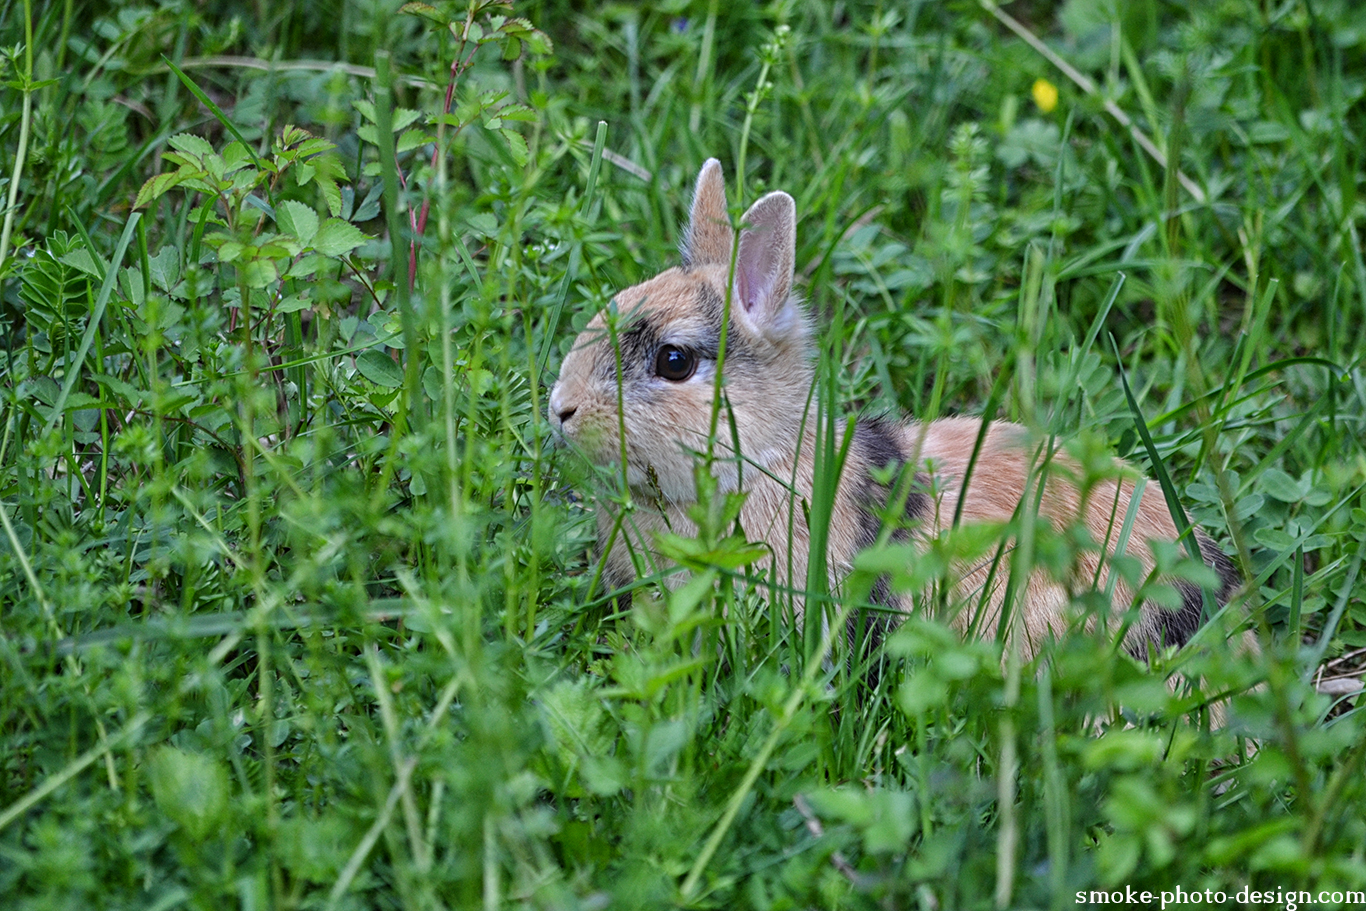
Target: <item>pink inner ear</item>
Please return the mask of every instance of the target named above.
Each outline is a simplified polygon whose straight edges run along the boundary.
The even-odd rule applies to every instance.
[[[756,231],[746,231],[742,237],[735,270],[735,278],[739,298],[747,312],[753,312],[756,308],[764,306],[773,295],[777,265],[772,245],[764,242],[764,238],[755,236]],[[764,229],[763,234],[771,233]]]

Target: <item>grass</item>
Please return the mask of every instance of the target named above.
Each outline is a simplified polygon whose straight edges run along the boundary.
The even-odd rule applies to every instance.
[[[1151,0],[1013,4],[1004,11],[1094,84],[1078,88],[985,4],[672,3],[591,8],[549,0],[507,10],[486,2],[400,13],[392,3],[94,6],[69,2],[5,7],[0,337],[0,891],[5,907],[955,908],[1072,906],[1089,889],[1226,892],[1366,889],[1366,731],[1351,694],[1366,643],[1362,540],[1366,540],[1366,272],[1359,238],[1366,19],[1349,1],[1277,4],[1224,0],[1187,11]],[[988,414],[1059,434],[1094,475],[1114,451],[1144,466],[1231,555],[1250,581],[1238,601],[1264,645],[1259,657],[1223,646],[1221,616],[1200,647],[1133,663],[1103,637],[1071,635],[1023,666],[993,640],[963,640],[926,609],[862,659],[811,610],[805,624],[754,575],[754,550],[732,535],[735,503],[713,500],[699,540],[666,543],[692,580],[666,597],[642,584],[629,607],[603,588],[591,500],[626,497],[550,439],[545,395],[572,336],[615,291],[674,263],[692,178],[709,155],[724,161],[737,208],[778,187],[797,197],[799,289],[822,324],[822,413]],[[864,558],[915,590],[934,584],[954,554],[998,548],[1000,539],[966,526],[912,566],[890,541]],[[1085,541],[1030,523],[1017,524],[1023,562],[1065,568]],[[828,610],[865,619],[859,573]],[[1231,694],[1231,724],[1211,731],[1198,707]],[[1076,592],[1079,617],[1112,609],[1101,592]],[[1158,163],[1112,111],[1123,111],[1168,159]],[[1057,87],[1056,109],[1033,101],[1036,79]],[[1176,670],[1200,686],[1169,689]]]

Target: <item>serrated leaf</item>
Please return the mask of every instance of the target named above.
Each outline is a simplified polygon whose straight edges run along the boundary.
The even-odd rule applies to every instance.
[[[227,263],[234,262],[243,256],[249,248],[240,242],[231,240],[226,240],[218,247],[218,258],[220,262]],[[215,235],[215,237],[220,237],[223,235]]]
[[[119,285],[124,294],[126,299],[136,307],[140,307],[145,303],[147,290],[144,286],[141,271],[133,267],[127,267],[118,273]]]
[[[397,133],[407,128],[420,119],[423,115],[419,111],[400,107],[393,110],[393,131]]]
[[[435,7],[425,3],[410,2],[405,4],[400,8],[400,12],[419,16],[442,25],[450,24],[450,19]]]
[[[190,133],[180,133],[169,138],[168,143],[172,148],[203,160],[211,156],[217,157],[211,143],[201,137]]]
[[[59,257],[59,261],[95,278],[102,278],[102,272],[88,250],[82,247],[73,250]]]
[[[524,122],[534,122],[538,119],[535,111],[525,105],[519,104],[509,104],[499,110],[499,115],[502,119]]]
[[[403,153],[427,144],[433,141],[429,135],[420,129],[408,129],[400,136],[396,144],[396,153]]]
[[[134,201],[134,208],[140,208],[159,198],[171,189],[183,182],[186,178],[180,171],[160,174],[148,179],[141,187]]]
[[[266,256],[249,260],[243,265],[243,276],[248,287],[259,289],[265,288],[278,280],[279,276],[278,269],[274,261]]]
[[[529,160],[529,152],[525,139],[518,133],[510,129],[500,129],[500,133],[504,138],[514,159],[519,166],[525,166]]]
[[[287,274],[291,278],[309,278],[316,274],[330,260],[317,252],[305,255],[292,265]]]
[[[553,42],[548,35],[541,31],[533,28],[524,38],[531,52],[539,56],[553,52]]]
[[[78,392],[73,392],[69,396],[63,408],[64,412],[69,412],[86,409],[95,408],[99,406],[99,400],[86,393]]]
[[[263,242],[260,246],[261,254],[275,259],[286,258],[292,258],[300,254],[303,248],[299,243],[286,236],[273,235],[268,238],[263,238]]]
[[[238,141],[234,141],[225,148],[222,155],[223,169],[223,174],[230,174],[250,165],[253,161],[252,153],[244,144]]]
[[[318,229],[313,245],[316,252],[333,257],[340,256],[350,252],[371,239],[354,225],[337,218],[329,218]]]
[[[289,148],[294,147],[302,141],[312,136],[308,131],[293,124],[288,124],[281,130],[278,148]]]
[[[148,392],[138,389],[118,377],[104,374],[92,374],[90,378],[98,385],[103,387],[115,396],[134,406],[140,406]]]
[[[379,386],[392,389],[401,387],[403,383],[403,374],[400,368],[390,357],[375,349],[369,349],[356,356],[356,368],[366,379]]]
[[[297,150],[301,157],[310,158],[323,154],[336,148],[335,144],[325,139],[317,137],[313,137],[306,140],[298,145]]]
[[[294,200],[284,200],[276,207],[276,221],[281,231],[295,238],[304,246],[310,245],[317,233],[319,226],[318,214],[310,207]]]
[[[165,246],[148,259],[149,275],[153,284],[168,294],[180,279],[180,266],[179,255],[176,249],[170,246]]]
[[[277,304],[275,309],[277,313],[286,314],[308,309],[312,306],[312,301],[304,294],[298,294],[285,297]]]
[[[60,394],[60,388],[52,378],[47,376],[35,376],[24,380],[19,384],[18,395],[19,399],[33,398],[45,405],[52,405]]]
[[[354,222],[365,222],[377,217],[379,213],[382,199],[382,184],[377,183],[372,187],[353,214],[350,220]]]
[[[322,193],[330,215],[335,216],[341,215],[341,192],[337,183],[345,178],[345,168],[339,158],[332,154],[321,154],[300,167],[298,174],[300,185],[305,185],[311,181],[316,183]]]

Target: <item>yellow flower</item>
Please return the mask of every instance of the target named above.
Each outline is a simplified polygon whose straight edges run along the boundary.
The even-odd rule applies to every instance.
[[[1033,99],[1040,110],[1046,114],[1054,110],[1058,101],[1058,88],[1047,80],[1040,78],[1035,81],[1031,91]]]

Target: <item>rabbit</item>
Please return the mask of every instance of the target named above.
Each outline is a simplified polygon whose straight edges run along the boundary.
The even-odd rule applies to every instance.
[[[615,535],[616,518],[606,503],[597,508],[607,583],[621,589],[638,578],[632,552],[645,556],[649,573],[660,568],[651,548],[659,532],[696,533],[689,511],[696,498],[694,467],[716,425],[714,473],[719,491],[744,491],[739,523],[750,539],[767,543],[773,585],[799,593],[806,585],[810,537],[801,503],[812,498],[816,434],[809,404],[815,376],[811,323],[794,293],[796,206],[791,196],[778,190],[756,200],[743,217],[737,245],[729,218],[721,164],[710,158],[699,172],[680,265],[616,294],[616,330],[599,313],[573,343],[549,396],[549,420],[555,432],[598,465],[624,467],[637,508]],[[887,509],[904,503],[904,521],[892,539],[926,541],[955,522],[1005,523],[1017,511],[1039,458],[1026,428],[1005,422],[990,423],[965,492],[961,487],[983,423],[978,418],[952,417],[925,423],[856,418],[829,521],[827,566],[834,586],[852,570],[856,554],[878,541]],[[1077,465],[1057,452],[1037,494],[1037,512],[1059,529],[1080,520],[1107,552],[1083,551],[1076,561],[1074,587],[1113,585],[1114,603],[1128,607],[1134,596],[1123,583],[1109,583],[1108,568],[1139,474],[1126,466],[1127,478],[1099,481],[1084,498],[1072,481]],[[1177,579],[1180,604],[1170,609],[1148,600],[1124,634],[1124,648],[1141,660],[1151,647],[1183,646],[1200,626],[1206,600],[1199,586]],[[1025,658],[1069,626],[1069,588],[1041,569],[1031,574],[1017,603]],[[989,560],[959,568],[954,593],[961,605],[980,604],[980,620],[963,608],[949,621],[961,631],[994,636],[1002,610],[1008,573]],[[1175,542],[1179,534],[1154,484],[1136,506],[1126,553],[1141,561],[1145,577],[1154,569],[1151,542]],[[1199,552],[1221,581],[1213,600],[1222,607],[1242,582],[1232,562],[1204,532],[1195,530]],[[727,413],[712,425],[714,387],[728,284],[731,298],[723,364]],[[873,586],[869,601],[889,613],[909,612],[915,593],[894,595],[885,578]],[[914,484],[881,483],[888,465],[914,472]],[[732,452],[732,421],[742,459]],[[840,421],[835,440],[847,430]]]

